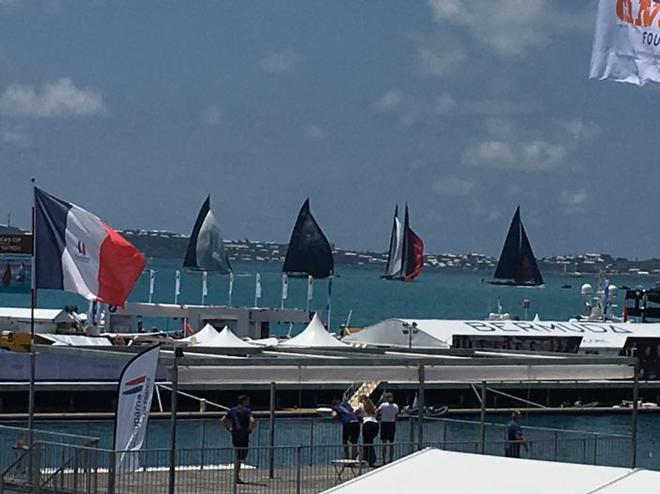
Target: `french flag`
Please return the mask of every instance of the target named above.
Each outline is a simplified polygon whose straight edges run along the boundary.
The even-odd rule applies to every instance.
[[[143,271],[145,264],[145,256],[130,243],[96,216],[89,212],[73,204],[61,200],[35,187],[35,288],[56,289],[77,293],[89,300],[96,300],[110,305],[123,306],[135,283]]]

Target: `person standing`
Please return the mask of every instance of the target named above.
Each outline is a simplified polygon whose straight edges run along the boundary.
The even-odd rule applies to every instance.
[[[234,470],[234,479],[235,483],[244,483],[240,476],[240,467],[247,457],[249,444],[249,437],[255,425],[255,421],[253,417],[252,411],[249,407],[249,397],[246,395],[240,395],[237,400],[237,406],[231,408],[221,420],[222,425],[231,433],[232,440],[232,444],[235,449]]]
[[[528,444],[524,437],[520,422],[522,417],[520,411],[512,411],[512,419],[506,424],[505,433],[505,457],[520,458],[520,450],[521,446],[528,450]]]
[[[358,407],[358,415],[362,420],[363,455],[363,459],[372,467],[375,465],[376,455],[373,443],[375,438],[378,434],[379,428],[377,417],[377,410],[372,400],[366,395],[363,394],[358,397],[359,406]]]
[[[360,432],[360,424],[357,416],[350,404],[346,401],[334,400],[332,404],[332,411],[331,416],[336,419],[340,420],[342,424],[342,442],[346,459],[355,459],[358,454],[357,444]],[[349,442],[351,445],[351,450],[349,455]]]
[[[387,463],[386,458],[389,457],[389,462],[393,462],[394,450],[394,444],[396,429],[396,419],[399,412],[399,406],[394,401],[392,392],[386,392],[383,397],[384,401],[378,406],[377,413],[381,418],[380,437],[382,444],[382,458],[383,464]]]

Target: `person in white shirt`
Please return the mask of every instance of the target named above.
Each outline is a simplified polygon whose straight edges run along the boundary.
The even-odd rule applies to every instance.
[[[394,401],[393,395],[390,391],[384,394],[384,400],[378,407],[377,414],[381,419],[380,437],[382,444],[382,454],[383,464],[386,464],[386,457],[389,456],[389,462],[393,462],[394,450],[394,443],[396,428],[396,418],[399,412],[399,406]]]
[[[358,397],[359,406],[358,407],[358,415],[362,420],[363,454],[363,460],[367,461],[371,468],[375,465],[376,455],[373,444],[374,440],[378,434],[379,426],[377,418],[377,410],[372,400],[367,396],[363,394]]]

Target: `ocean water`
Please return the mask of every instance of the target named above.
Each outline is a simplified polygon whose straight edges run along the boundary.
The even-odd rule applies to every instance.
[[[596,276],[576,278],[563,275],[547,274],[543,288],[500,287],[485,283],[493,274],[488,272],[452,271],[429,268],[413,283],[380,280],[381,269],[377,266],[360,266],[338,265],[332,285],[332,298],[331,327],[333,331],[350,316],[350,325],[364,326],[391,317],[478,319],[487,317],[489,312],[497,312],[498,299],[503,310],[524,319],[526,315],[522,307],[523,299],[529,299],[530,306],[527,316],[531,318],[538,313],[543,320],[565,320],[584,311],[580,288],[583,283],[599,284]],[[272,263],[234,262],[235,273],[232,305],[253,307],[255,303],[255,274],[261,273],[262,297],[257,303],[263,307],[279,307],[281,303],[281,265]],[[174,299],[175,271],[182,265],[178,260],[151,260],[147,268],[156,270],[155,289],[152,301],[172,303]],[[73,303],[85,311],[88,303],[77,295],[57,291],[41,290],[38,294],[38,307],[59,308]],[[199,272],[182,272],[180,303],[198,304],[202,301],[202,278]],[[207,304],[227,304],[229,300],[229,276],[209,273]],[[307,280],[290,278],[286,307],[306,308]],[[329,280],[315,280],[311,308],[322,311],[326,320]],[[655,278],[649,277],[620,276],[611,278],[609,282],[622,286],[655,286]],[[4,306],[29,306],[29,294],[3,293],[0,289],[0,304]],[[144,272],[130,297],[130,301],[147,301],[149,288],[148,274]],[[145,321],[145,325],[158,324],[161,329],[180,329],[173,324],[163,327],[164,321]],[[290,328],[274,326],[272,331],[283,335]],[[621,303],[623,295],[622,290],[618,298]],[[569,284],[572,288],[561,288]]]

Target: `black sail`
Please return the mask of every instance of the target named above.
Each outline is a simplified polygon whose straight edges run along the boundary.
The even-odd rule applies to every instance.
[[[193,228],[187,248],[184,260],[183,267],[197,270],[218,272],[223,274],[230,273],[232,270],[225,248],[221,232],[210,207],[210,197],[207,197],[200,210]]]
[[[315,278],[326,278],[334,273],[334,260],[331,246],[310,211],[308,198],[304,203],[297,218],[289,243],[283,268],[283,272],[293,275],[310,275]]]
[[[544,281],[539,269],[528,238],[520,217],[520,208],[518,207],[513,217],[500,257],[494,276],[493,284],[526,285],[542,285]]]

